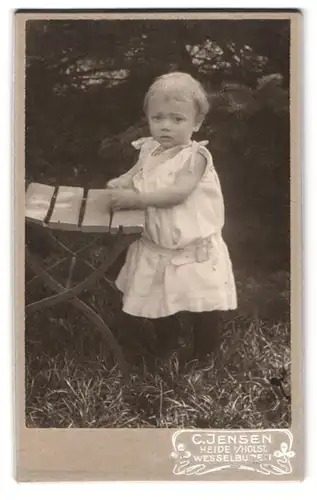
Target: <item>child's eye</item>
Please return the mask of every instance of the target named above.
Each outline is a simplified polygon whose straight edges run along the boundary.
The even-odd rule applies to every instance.
[[[151,117],[153,121],[154,120],[157,121],[161,119],[161,116],[160,115],[156,115]]]
[[[184,121],[184,118],[180,117],[175,117],[174,119],[176,123],[180,123],[180,122]]]

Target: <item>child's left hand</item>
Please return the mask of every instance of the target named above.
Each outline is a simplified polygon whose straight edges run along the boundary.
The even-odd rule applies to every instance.
[[[134,209],[140,208],[139,203],[140,205],[140,199],[139,195],[135,191],[128,189],[118,189],[112,188],[107,190],[107,195],[110,200],[110,205],[113,210]]]

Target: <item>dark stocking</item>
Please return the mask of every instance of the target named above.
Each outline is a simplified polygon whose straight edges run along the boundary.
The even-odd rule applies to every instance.
[[[205,311],[207,312],[196,313],[192,313],[191,316],[194,334],[194,351],[196,357],[200,358],[217,351],[220,345],[221,341],[220,322],[219,311]]]
[[[157,350],[157,354],[160,355],[164,354],[176,348],[177,348],[179,329],[179,323],[176,315],[171,315],[171,316],[160,318],[153,320],[155,330]]]

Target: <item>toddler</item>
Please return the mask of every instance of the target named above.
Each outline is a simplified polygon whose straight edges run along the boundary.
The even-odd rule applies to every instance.
[[[218,325],[218,312],[235,309],[237,305],[236,291],[232,267],[227,247],[222,237],[222,230],[224,223],[224,205],[220,183],[210,153],[206,148],[207,141],[199,142],[192,140],[193,133],[199,130],[209,109],[208,99],[200,83],[186,73],[169,73],[158,78],[152,85],[145,96],[144,107],[151,136],[137,140],[132,144],[139,152],[139,158],[135,166],[125,174],[108,182],[107,193],[113,210],[128,209],[144,209],[146,216],[145,228],[141,238],[133,243],[128,250],[125,263],[116,281],[117,288],[123,293],[123,311],[134,316],[155,319],[160,338],[164,344],[173,338],[173,332],[167,329],[166,318],[187,311],[192,321],[195,338],[195,356],[203,356],[213,351],[219,342]]]

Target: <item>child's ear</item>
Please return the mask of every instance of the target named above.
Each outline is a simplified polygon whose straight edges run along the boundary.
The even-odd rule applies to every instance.
[[[193,132],[198,132],[202,124],[202,121],[197,121],[195,125],[193,130],[195,131]]]

